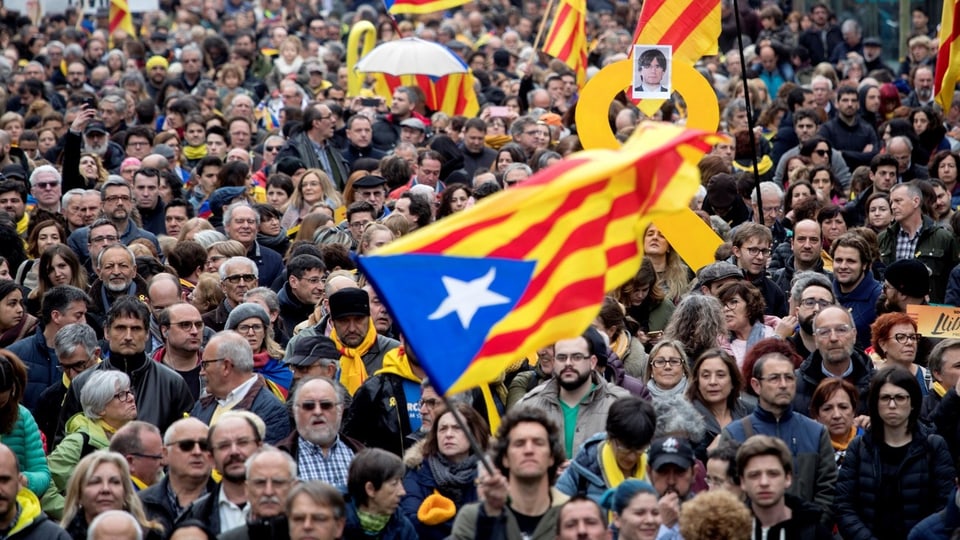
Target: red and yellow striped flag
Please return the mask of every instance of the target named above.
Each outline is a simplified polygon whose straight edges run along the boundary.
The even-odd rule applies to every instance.
[[[693,64],[702,56],[710,54],[717,54],[719,36],[721,29],[721,8],[719,0],[693,0],[689,2],[679,2],[668,0],[644,0],[634,37],[634,44],[651,45],[669,45],[673,47],[672,60]]]
[[[955,89],[960,76],[960,0],[944,0],[936,68],[935,87],[935,101],[940,104],[944,111],[950,110]]]
[[[441,111],[450,116],[461,115],[469,117],[476,116],[479,110],[479,104],[474,84],[473,74],[469,73],[455,73],[436,78],[426,75],[392,75],[381,73],[370,73],[374,80],[374,92],[379,96],[384,96],[388,105],[395,89],[401,86],[417,86],[423,91],[426,97],[425,102],[426,107],[434,111]]]
[[[587,41],[585,25],[586,9],[586,0],[560,0],[551,28],[545,38],[542,50],[546,53],[562,61],[576,73],[578,86],[582,87],[586,81],[587,55]]]
[[[583,151],[542,171],[527,180],[476,205],[381,248],[377,253],[359,258],[360,266],[398,322],[408,345],[439,391],[454,393],[493,381],[509,366],[532,351],[560,340],[580,335],[596,317],[605,294],[635,275],[641,263],[643,230],[652,219],[685,210],[700,183],[696,161],[717,140],[715,136],[666,124],[644,123],[621,149]],[[413,275],[423,287],[409,287]]]
[[[136,38],[137,36],[132,20],[131,14],[127,0],[110,0],[109,13],[109,33],[111,37],[117,29],[125,31],[130,38]]]

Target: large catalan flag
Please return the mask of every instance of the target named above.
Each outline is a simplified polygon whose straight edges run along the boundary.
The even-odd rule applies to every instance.
[[[130,38],[136,38],[137,36],[133,23],[129,5],[127,0],[110,0],[109,11],[109,30],[111,37],[117,29],[125,31]]]
[[[435,385],[445,393],[456,393],[494,380],[510,365],[530,352],[562,339],[580,335],[597,316],[604,295],[634,275],[640,266],[643,230],[653,218],[684,210],[700,183],[696,162],[717,137],[667,124],[645,123],[619,150],[592,150],[579,153],[540,172],[515,187],[488,198],[473,207],[393,242],[374,254],[358,258],[360,267],[394,315],[407,341]]]
[[[387,11],[392,14],[425,14],[452,9],[458,7],[467,3],[472,0],[384,0]]]
[[[721,8],[719,0],[692,0],[688,2],[681,2],[670,0],[645,0],[642,5],[637,27],[634,36],[634,44],[661,45],[671,45],[673,49],[672,56],[673,60],[692,64],[704,55],[717,53],[719,36],[721,29]]]
[[[479,105],[474,84],[474,76],[470,73],[455,73],[439,77],[433,77],[426,75],[392,75],[380,73],[371,73],[375,83],[374,91],[377,95],[386,97],[388,103],[396,88],[402,86],[418,86],[426,95],[425,106],[434,111],[441,111],[451,116],[462,115],[469,117],[476,116],[479,110]]]
[[[952,104],[953,94],[960,76],[960,0],[944,0],[936,68],[935,87],[935,100],[940,104],[944,111],[949,111]]]
[[[578,85],[582,87],[586,81],[587,55],[587,41],[585,25],[586,9],[586,0],[560,0],[551,28],[545,39],[543,46],[544,52],[562,61],[576,73]]]

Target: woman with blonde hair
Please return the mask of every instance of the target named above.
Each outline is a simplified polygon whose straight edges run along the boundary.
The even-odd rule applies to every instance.
[[[0,115],[0,128],[8,133],[11,141],[11,145],[17,146],[20,136],[24,129],[24,120],[23,116],[16,112],[10,111]]]
[[[357,252],[358,255],[362,255],[367,254],[371,251],[393,241],[396,237],[391,229],[384,225],[379,223],[370,223],[364,230],[361,236],[360,243]]]
[[[344,202],[326,172],[321,169],[308,169],[301,177],[300,182],[296,185],[293,193],[290,197],[286,210],[281,220],[281,226],[288,230],[302,221],[314,204],[324,202],[335,208],[342,206]]]
[[[158,540],[164,537],[163,527],[157,522],[147,519],[141,502],[133,488],[129,467],[125,458],[119,453],[100,450],[92,453],[85,457],[79,462],[68,483],[65,498],[65,506],[61,525],[74,540],[86,540],[89,526],[98,515],[109,510],[122,510],[132,515],[140,525],[145,539],[150,540]]]
[[[688,267],[683,263],[676,251],[655,225],[651,223],[646,229],[643,239],[644,245],[644,257],[649,259],[653,266],[666,297],[675,303],[679,302],[680,298],[687,293],[692,273]]]
[[[246,250],[241,242],[234,240],[226,240],[211,244],[207,249],[207,260],[204,270],[207,272],[217,272],[222,264],[231,257],[246,256]]]
[[[184,223],[178,236],[178,242],[182,242],[185,240],[194,240],[194,233],[204,230],[215,230],[208,220],[201,218],[190,218]]]
[[[109,172],[104,166],[100,157],[96,154],[88,152],[81,153],[79,164],[79,170],[80,174],[86,181],[85,185],[89,188],[93,188],[98,187],[108,180]]]
[[[200,275],[195,288],[188,296],[188,301],[197,308],[200,313],[205,313],[216,309],[226,296],[220,286],[220,279],[217,273],[206,272]]]

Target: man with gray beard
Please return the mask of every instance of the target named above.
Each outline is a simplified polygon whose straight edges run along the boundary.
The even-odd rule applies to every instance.
[[[285,453],[272,447],[265,446],[248,458],[245,464],[246,470],[245,491],[249,509],[246,524],[223,533],[219,536],[217,540],[245,540],[265,538],[280,540],[287,537],[287,518],[284,504],[288,494],[297,481],[296,471],[297,467],[293,459]]]
[[[90,313],[98,318],[102,318],[116,299],[125,296],[147,299],[148,289],[146,282],[138,276],[134,253],[127,247],[121,244],[113,244],[104,248],[94,262],[94,268],[98,277],[90,287],[90,295],[93,302]]]

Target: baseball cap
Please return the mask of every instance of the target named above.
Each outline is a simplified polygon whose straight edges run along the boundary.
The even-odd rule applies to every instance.
[[[98,133],[107,134],[108,132],[105,125],[102,121],[91,121],[84,130],[84,134]]]
[[[667,437],[654,440],[651,445],[648,455],[650,467],[654,470],[659,470],[663,465],[672,464],[680,467],[683,469],[689,469],[693,467],[695,460],[694,451],[689,441],[683,438],[673,437]]]
[[[321,359],[329,359],[338,360],[341,355],[334,342],[329,338],[323,335],[313,335],[309,336],[304,336],[294,341],[293,348],[290,355],[288,355],[284,358],[284,362],[289,365],[301,367],[311,366]]]

